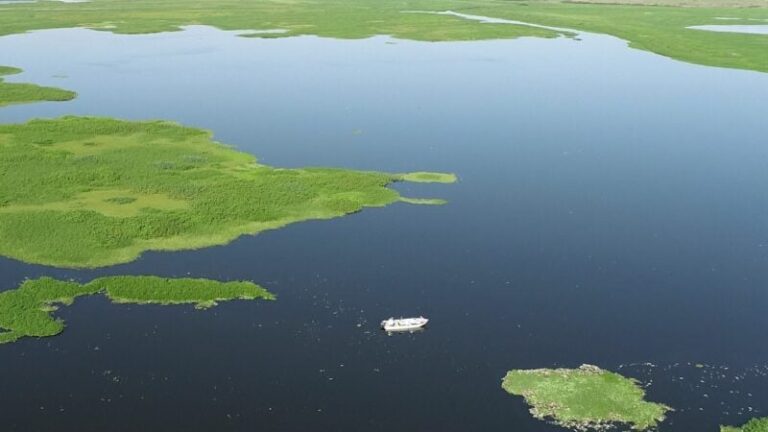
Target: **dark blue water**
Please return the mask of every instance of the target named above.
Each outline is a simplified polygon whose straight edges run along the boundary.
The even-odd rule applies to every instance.
[[[0,283],[8,290],[27,278],[48,275],[85,281],[104,274],[144,274],[254,280],[279,295],[276,302],[233,302],[203,312],[184,307],[114,305],[99,297],[87,298],[57,312],[69,325],[61,336],[0,346],[0,362],[5,372],[0,383],[0,422],[4,431],[387,431],[559,431],[530,417],[523,401],[500,390],[500,381],[507,369],[596,364],[648,382],[649,398],[676,407],[661,431],[716,431],[719,423],[737,424],[768,411],[768,346],[764,342],[768,313],[768,74],[694,66],[628,48],[616,39],[584,34],[581,41],[528,39],[464,43],[419,43],[378,38],[359,41],[340,41],[307,37],[278,40],[247,39],[197,26],[185,32],[145,36],[122,36],[83,30],[48,31],[0,38],[0,63],[22,67],[27,72],[12,79],[66,87],[80,92],[75,102],[16,106],[0,109],[0,122],[72,114],[105,115],[134,119],[163,118],[212,129],[217,139],[257,155],[264,163],[280,166],[324,165],[388,171],[431,170],[456,172],[462,180],[454,185],[401,185],[404,195],[448,198],[450,205],[438,207],[398,204],[329,221],[303,223],[200,251],[146,254],[134,263],[93,271],[69,271],[0,260]],[[422,313],[433,321],[425,333],[388,337],[376,329],[381,318]]]

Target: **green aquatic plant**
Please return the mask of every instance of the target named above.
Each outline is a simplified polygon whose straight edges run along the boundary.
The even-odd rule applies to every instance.
[[[413,172],[399,175],[398,177],[400,180],[419,183],[453,183],[457,181],[457,178],[455,174],[447,173],[425,172]]]
[[[722,24],[718,17],[729,17],[734,25],[768,18],[768,4],[761,0],[618,0],[632,4],[579,4],[563,0],[498,1],[494,0],[279,0],[92,0],[81,3],[38,2],[0,5],[0,35],[55,28],[84,27],[124,34],[151,33],[179,30],[183,25],[204,24],[227,30],[244,30],[244,36],[270,38],[310,35],[348,39],[387,35],[403,39],[430,41],[458,41],[542,37],[552,38],[571,33],[532,26],[525,23],[613,35],[629,42],[632,47],[693,63],[768,72],[768,35],[721,33],[692,30],[686,27],[707,24]],[[524,24],[481,23],[453,16],[411,13],[415,11],[443,11],[447,10],[519,21]],[[269,30],[282,29],[284,33],[252,32],[247,30]],[[708,7],[674,7],[678,5],[703,5]],[[744,4],[757,7],[732,7]],[[663,8],[652,4],[667,4]]]
[[[22,70],[18,68],[6,66],[0,66],[0,76],[4,76],[17,74],[22,72]]]
[[[426,198],[418,198],[400,197],[400,201],[411,204],[424,205],[442,205],[447,204],[447,201],[442,199]]]
[[[253,234],[303,220],[335,218],[370,207],[381,207],[401,200],[399,193],[387,186],[394,182],[409,180],[411,176],[327,168],[281,169],[259,164],[253,156],[212,141],[210,132],[163,121],[135,122],[89,117],[65,117],[51,120],[34,120],[21,124],[0,125],[0,254],[28,262],[65,267],[95,267],[131,261],[147,250],[181,250],[224,244],[244,234]],[[420,182],[432,177],[443,183],[452,176],[419,173]]]
[[[21,73],[21,69],[4,66],[0,66],[0,107],[9,105],[45,101],[67,101],[76,98],[76,93],[67,90],[51,87],[37,86],[39,85],[24,83],[9,83],[4,81],[3,77],[9,75]]]
[[[550,369],[516,370],[509,371],[502,381],[502,388],[511,394],[522,396],[531,407],[531,414],[538,419],[548,419],[561,426],[577,430],[598,429],[617,424],[629,425],[636,430],[646,430],[654,427],[665,418],[665,413],[671,409],[663,404],[649,402],[644,400],[645,393],[635,380],[589,365],[584,365],[576,369]]]
[[[275,297],[263,288],[251,282],[221,282],[205,279],[178,278],[171,279],[149,276],[117,276],[100,278],[84,284],[68,281],[61,281],[46,277],[38,279],[25,281],[19,288],[0,292],[0,343],[13,342],[23,337],[44,337],[57,335],[64,330],[64,321],[53,318],[52,313],[62,305],[71,305],[76,298],[100,293],[117,303],[154,304],[195,304],[199,309],[215,306],[219,301],[260,299],[271,300]]]
[[[741,427],[725,426],[721,426],[721,432],[768,432],[768,417],[763,418],[756,418],[752,419],[742,426]]]

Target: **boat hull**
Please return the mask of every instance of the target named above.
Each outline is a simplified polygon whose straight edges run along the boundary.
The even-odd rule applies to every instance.
[[[422,317],[418,318],[394,319],[385,320],[381,322],[381,327],[388,332],[411,332],[423,329],[429,321],[428,319]]]

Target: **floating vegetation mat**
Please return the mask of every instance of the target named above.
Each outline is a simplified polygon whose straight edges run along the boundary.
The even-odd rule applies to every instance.
[[[35,84],[23,83],[9,83],[4,80],[4,76],[17,74],[23,72],[19,69],[5,66],[0,66],[0,108],[7,105],[47,101],[66,101],[74,99],[77,95],[74,92],[58,88],[41,86]]]
[[[201,309],[215,306],[217,302],[233,300],[271,300],[275,297],[263,288],[251,282],[242,281],[232,282],[221,282],[205,279],[178,278],[172,279],[149,276],[117,276],[100,278],[85,284],[68,281],[61,281],[46,277],[38,279],[25,281],[19,288],[0,293],[0,330],[0,344],[13,342],[23,337],[44,337],[57,335],[64,330],[64,322],[53,317],[52,313],[62,305],[71,305],[77,297],[102,294],[117,303],[150,304],[168,305],[173,304],[192,304]]]
[[[146,250],[182,250],[225,244],[244,234],[252,234],[306,220],[335,218],[371,207],[381,207],[401,200],[399,193],[388,187],[392,182],[407,181],[448,183],[456,180],[454,175],[428,172],[398,174],[326,168],[281,169],[259,164],[254,157],[213,141],[210,132],[165,121],[136,122],[94,117],[65,117],[57,119],[34,120],[21,124],[0,125],[0,239],[0,254],[27,262],[64,267],[96,267],[132,261]],[[442,204],[442,200],[406,200],[416,204]]]
[[[609,429],[615,426],[627,426],[637,430],[651,429],[664,419],[666,413],[670,408],[662,404],[645,401],[645,393],[638,383],[633,379],[589,365],[583,365],[576,369],[549,369],[515,370],[509,371],[503,380],[502,387],[511,394],[522,396],[531,407],[530,413],[538,419],[549,420],[558,425],[575,430],[598,430]]]

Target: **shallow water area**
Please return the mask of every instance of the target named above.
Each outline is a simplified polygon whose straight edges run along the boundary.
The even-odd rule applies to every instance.
[[[445,11],[436,12],[430,11],[406,11],[403,13],[420,13],[452,16],[472,21],[477,21],[484,24],[504,24],[524,26],[532,27],[556,31],[561,33],[561,35],[567,35],[576,34],[581,33],[576,30],[542,25],[521,21],[490,17],[456,12],[454,11],[447,10]]]
[[[768,24],[764,24],[762,25],[707,25],[693,26],[687,27],[691,29],[709,31],[751,34],[768,35]]]
[[[57,311],[68,325],[61,336],[0,346],[0,361],[6,366],[0,423],[6,431],[52,430],[169,431],[253,430],[300,431],[466,430],[540,432],[559,430],[531,418],[524,403],[501,390],[500,381],[507,369],[594,364],[651,382],[648,398],[676,407],[661,431],[715,430],[718,424],[738,424],[768,409],[767,346],[762,342],[768,302],[768,150],[765,146],[768,74],[694,66],[628,48],[625,42],[605,36],[454,43],[419,43],[381,37],[359,40],[246,38],[212,28],[193,26],[181,32],[127,36],[81,29],[43,31],[0,38],[0,63],[25,69],[7,80],[58,86],[79,92],[75,101],[12,106],[0,110],[2,123],[72,114],[140,119],[163,118],[213,130],[216,139],[252,153],[271,166],[335,166],[396,172],[424,170],[455,172],[461,180],[453,185],[397,185],[406,196],[447,198],[448,206],[395,205],[329,221],[308,222],[238,240],[226,246],[176,253],[148,253],[134,263],[90,271],[61,270],[0,259],[2,289],[15,288],[23,279],[46,275],[85,281],[111,273],[254,280],[279,296],[276,302],[232,302],[204,312],[187,307],[116,305],[96,296]],[[423,315],[431,321],[422,333],[387,336],[377,328],[382,318]],[[698,378],[712,383],[721,367],[730,370],[716,385],[686,385]],[[707,369],[674,366],[702,363]],[[625,366],[651,362],[654,368]]]

